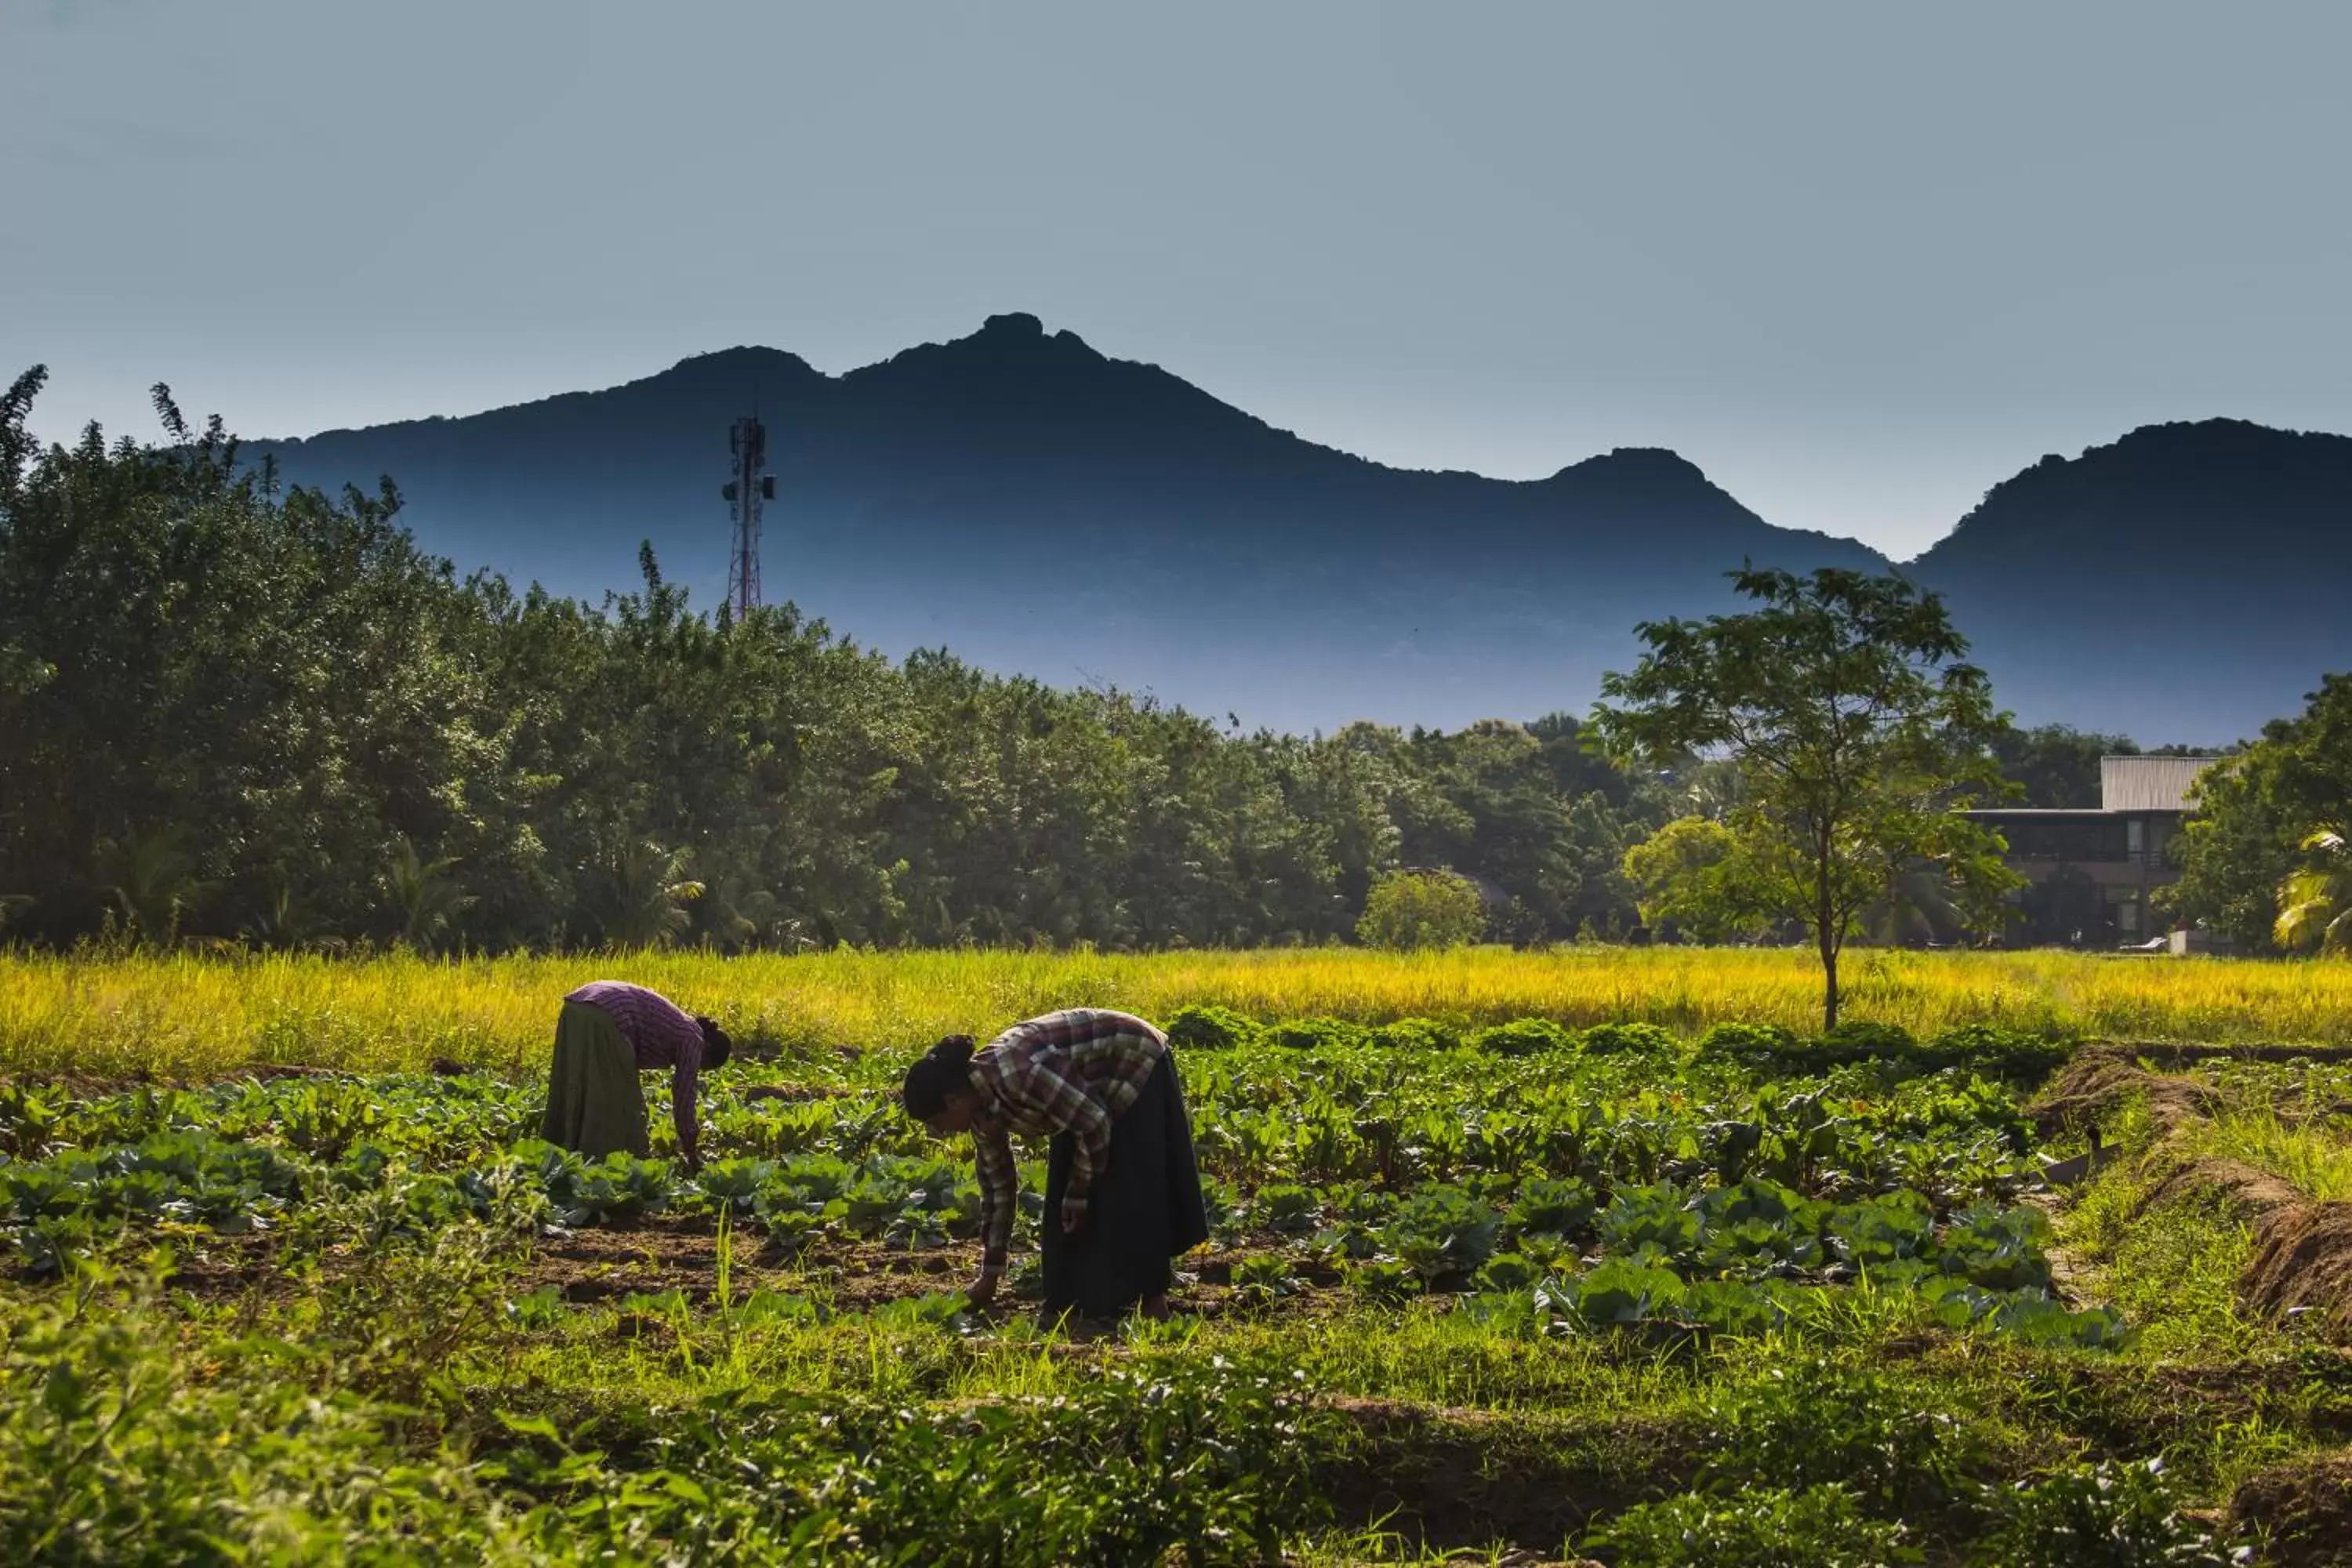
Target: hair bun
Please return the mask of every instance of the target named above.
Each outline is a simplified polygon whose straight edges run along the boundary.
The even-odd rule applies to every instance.
[[[968,1035],[950,1035],[941,1038],[932,1047],[928,1054],[933,1059],[953,1068],[961,1068],[968,1066],[974,1053],[975,1047],[973,1037]]]

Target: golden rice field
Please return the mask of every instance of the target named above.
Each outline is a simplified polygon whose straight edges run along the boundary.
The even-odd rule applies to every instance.
[[[1494,948],[1409,956],[1339,949],[1118,955],[989,951],[859,952],[727,958],[698,953],[477,958],[143,955],[102,958],[0,952],[0,1070],[119,1077],[142,1070],[184,1079],[257,1062],[398,1070],[442,1058],[509,1070],[539,1066],[561,994],[588,978],[631,978],[720,1019],[740,1037],[798,1045],[903,1049],[954,1030],[984,1036],[1021,1017],[1070,1005],[1113,1006],[1160,1018],[1188,1003],[1216,1003],[1264,1018],[1325,1015],[1368,1022],[1418,1016],[1479,1023],[1542,1015],[1574,1026],[1641,1019],[1693,1034],[1722,1019],[1777,1023],[1802,1031],[1818,1023],[1819,972],[1810,954],[1790,951],[1580,947],[1538,954]],[[1847,955],[1848,1016],[1902,1025],[1923,1037],[1971,1021],[2115,1038],[2352,1043],[2352,963],[2030,953],[1864,952]]]

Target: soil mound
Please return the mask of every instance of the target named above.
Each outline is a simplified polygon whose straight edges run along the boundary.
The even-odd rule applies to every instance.
[[[2352,1452],[2308,1455],[2257,1473],[2240,1485],[2230,1504],[2230,1521],[2237,1530],[2258,1529],[2268,1533],[2273,1548],[2265,1561],[2289,1568],[2352,1568]]]
[[[2290,1184],[2242,1162],[2221,1158],[2205,1158],[2181,1162],[2153,1184],[2139,1202],[2142,1214],[2169,1203],[2211,1194],[2259,1225],[2274,1215],[2302,1205],[2305,1200]]]
[[[2044,1137],[2065,1128],[2091,1126],[2110,1114],[2136,1094],[2146,1093],[2158,1127],[2168,1132],[2189,1121],[2213,1114],[2225,1101],[2212,1086],[2195,1079],[2158,1075],[2144,1069],[2132,1057],[2114,1048],[2099,1048],[2079,1053],[2056,1075],[2029,1106],[2029,1112]]]
[[[2340,1341],[2352,1336],[2352,1203],[2296,1204],[2272,1210],[2258,1222],[2254,1247],[2240,1285],[2242,1294],[2255,1310],[2273,1315],[2305,1313],[2329,1337]]]

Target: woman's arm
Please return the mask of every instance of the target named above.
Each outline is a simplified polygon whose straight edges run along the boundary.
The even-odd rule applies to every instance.
[[[993,1296],[1005,1271],[1018,1191],[1018,1174],[1008,1132],[1001,1127],[992,1129],[972,1129],[981,1202],[982,1268],[969,1293],[975,1304],[983,1304]]]
[[[1059,1217],[1065,1232],[1077,1232],[1086,1223],[1092,1184],[1108,1163],[1112,1119],[1106,1108],[1079,1082],[1056,1071],[1049,1060],[1041,1056],[1033,1058],[1023,1087],[1025,1096],[1053,1126],[1074,1136],[1074,1155]]]

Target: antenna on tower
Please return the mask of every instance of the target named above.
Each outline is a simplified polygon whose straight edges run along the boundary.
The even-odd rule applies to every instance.
[[[730,437],[735,478],[722,487],[722,495],[730,502],[733,531],[726,597],[739,620],[761,605],[760,554],[763,502],[775,498],[774,479],[767,473],[766,429],[757,416],[757,395],[755,384],[754,414],[733,423]]]

